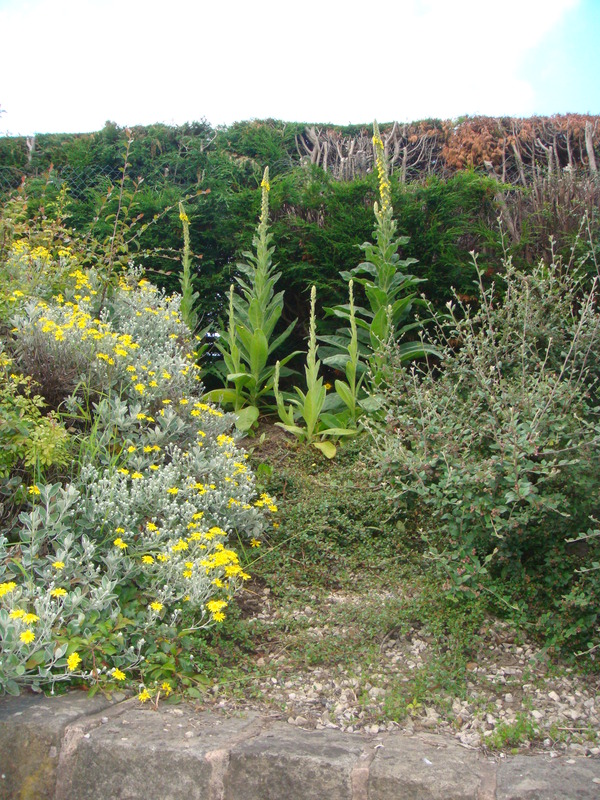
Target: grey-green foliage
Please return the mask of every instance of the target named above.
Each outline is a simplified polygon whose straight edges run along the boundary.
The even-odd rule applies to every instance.
[[[528,591],[530,602],[546,604],[544,625],[561,629],[561,637],[592,635],[596,616],[573,620],[570,606],[560,598],[580,580],[574,569],[580,565],[564,541],[589,527],[589,516],[596,513],[600,478],[599,461],[600,425],[597,396],[600,348],[600,317],[596,305],[597,280],[587,285],[571,269],[558,262],[540,265],[528,276],[506,263],[504,296],[479,285],[480,302],[476,308],[450,304],[446,326],[439,325],[436,344],[444,352],[441,364],[406,369],[392,352],[385,399],[386,427],[376,433],[391,493],[416,495],[422,533],[458,589],[479,588],[486,575],[502,582],[507,602],[520,591]],[[585,591],[588,604],[600,588],[590,580]]]

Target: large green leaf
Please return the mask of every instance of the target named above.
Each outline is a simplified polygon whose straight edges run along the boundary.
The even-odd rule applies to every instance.
[[[259,409],[255,406],[248,406],[238,411],[235,424],[237,429],[244,432],[249,430],[259,417]]]
[[[349,386],[344,382],[340,380],[335,380],[335,388],[336,392],[350,411],[354,411],[356,403],[355,398]]]
[[[313,442],[313,446],[318,449],[329,459],[331,459],[335,457],[337,451],[336,447],[332,442],[328,441],[323,441],[321,442]]]
[[[219,405],[234,404],[238,398],[236,390],[228,388],[221,388],[209,391],[202,396],[202,401],[212,402]]]

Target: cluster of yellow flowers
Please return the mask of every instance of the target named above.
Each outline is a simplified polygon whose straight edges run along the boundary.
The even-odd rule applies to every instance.
[[[261,226],[265,226],[268,224],[269,206],[268,194],[270,190],[269,175],[269,170],[266,166],[261,184],[261,210],[259,224]]]
[[[40,618],[37,614],[20,607],[12,606],[8,612],[9,619],[17,621],[21,628],[19,632],[19,641],[26,646],[32,646],[36,641],[36,635],[32,627],[37,623],[40,622]],[[75,651],[68,656],[66,663],[69,672],[74,672],[82,661],[80,655]],[[17,584],[13,581],[0,583],[0,599],[6,595],[12,595],[17,588]],[[50,592],[52,597],[63,597],[68,593],[63,589],[55,589]],[[60,563],[64,567],[63,562],[56,562],[55,565]]]
[[[379,190],[381,202],[381,209],[384,214],[391,206],[391,186],[388,175],[388,170],[385,155],[384,145],[377,126],[375,123],[374,129],[373,144],[375,148],[376,164],[379,182]]]

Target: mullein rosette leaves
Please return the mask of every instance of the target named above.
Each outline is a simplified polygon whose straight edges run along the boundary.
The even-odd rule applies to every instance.
[[[206,395],[207,399],[232,405],[238,416],[237,426],[242,430],[248,430],[258,418],[260,409],[265,403],[265,398],[272,394],[275,366],[270,361],[272,354],[287,340],[295,325],[295,320],[279,335],[275,331],[283,310],[283,291],[275,292],[275,286],[281,274],[275,270],[272,258],[275,248],[271,245],[272,235],[269,231],[269,171],[266,167],[261,184],[261,209],[259,221],[253,240],[255,251],[242,254],[248,261],[236,265],[240,274],[236,277],[239,293],[230,288],[227,328],[221,331],[217,347],[224,360],[218,367],[225,385],[224,389],[216,389]],[[292,359],[297,353],[293,351],[280,360],[281,367]],[[234,384],[230,389],[226,384]]]

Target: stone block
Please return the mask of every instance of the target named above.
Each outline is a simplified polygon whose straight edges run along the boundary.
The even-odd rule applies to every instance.
[[[515,756],[502,761],[498,767],[497,800],[597,800],[600,796],[600,760],[580,757],[572,758],[552,758],[548,756],[538,755],[534,756]]]
[[[487,767],[476,753],[463,748],[451,741],[433,735],[411,738],[397,735],[387,739],[383,747],[378,748],[370,770],[368,782],[368,800],[456,800],[479,800],[482,777],[487,771]]]
[[[61,772],[57,785],[56,800],[200,800],[212,800],[220,795],[229,744],[243,737],[255,719],[253,715],[235,718],[197,713],[187,708],[163,706],[155,711],[151,706],[139,707],[131,706],[127,711],[80,735],[70,743],[69,752],[61,761]]]
[[[54,797],[57,765],[64,732],[68,725],[78,719],[98,712],[110,705],[107,700],[98,696],[92,699],[88,698],[84,692],[72,692],[67,695],[50,697],[28,694],[17,697],[0,697],[0,800],[49,800]]]
[[[245,741],[232,748],[227,772],[224,781],[224,800],[323,800],[352,800],[352,771],[356,766],[363,751],[364,741],[361,737],[355,737],[332,730],[322,731],[305,731],[277,722],[262,734],[253,739]]]

